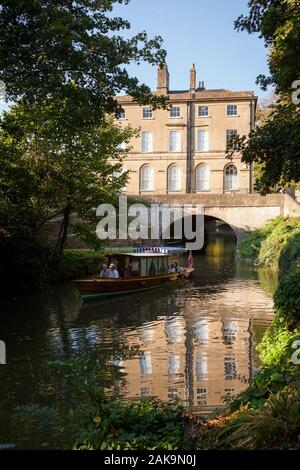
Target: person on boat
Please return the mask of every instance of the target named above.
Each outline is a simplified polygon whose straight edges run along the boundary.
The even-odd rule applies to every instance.
[[[175,272],[179,272],[179,267],[177,262],[174,263]]]
[[[110,268],[109,278],[112,278],[119,279],[120,276],[118,271],[115,265],[111,263]]]
[[[109,278],[110,272],[110,268],[109,270],[107,264],[103,264],[102,267],[101,271],[100,272],[100,277],[103,278]]]
[[[174,263],[173,262],[169,268],[169,273],[175,273],[176,272],[176,268]]]

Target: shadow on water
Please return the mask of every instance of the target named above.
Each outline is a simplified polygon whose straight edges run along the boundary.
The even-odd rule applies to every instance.
[[[254,345],[272,318],[272,294],[276,286],[276,274],[240,263],[235,257],[235,241],[228,236],[216,236],[209,242],[205,254],[194,254],[195,273],[193,280],[147,292],[83,306],[76,290],[70,285],[39,296],[26,297],[10,304],[1,304],[1,325],[0,338],[7,343],[7,366],[0,368],[0,399],[10,406],[45,400],[42,391],[50,375],[48,361],[72,357],[84,354],[97,357],[105,357],[105,364],[117,365],[124,376],[122,382],[112,374],[111,387],[124,397],[157,396],[164,400],[181,398],[189,410],[206,413],[223,404],[223,397],[234,395],[242,390],[258,365]],[[122,353],[133,347],[136,352],[132,357]],[[51,394],[45,401],[51,405]]]

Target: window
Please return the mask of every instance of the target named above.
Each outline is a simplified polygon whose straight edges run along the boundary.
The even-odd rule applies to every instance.
[[[170,131],[169,136],[169,151],[172,152],[180,152],[181,150],[181,132],[179,131]]]
[[[174,375],[178,373],[179,373],[180,367],[180,356],[178,355],[173,355],[173,354],[168,357],[168,375]]]
[[[151,119],[153,117],[153,113],[151,108],[143,108],[143,115],[142,113],[143,119]]]
[[[197,404],[198,406],[207,405],[207,389],[205,388],[197,388]]]
[[[227,116],[237,116],[237,105],[227,105]]]
[[[117,116],[118,120],[122,120],[126,119],[126,116],[125,111],[119,111]]]
[[[238,188],[238,172],[236,166],[232,164],[226,166],[224,172],[225,172],[224,185],[224,189],[227,190],[237,190]]]
[[[153,133],[151,132],[142,132],[142,153],[148,153],[153,151]]]
[[[176,165],[171,165],[168,169],[168,190],[171,191],[177,191],[181,190],[181,175],[180,168]]]
[[[225,380],[236,380],[237,378],[237,371],[235,359],[234,357],[225,357],[224,360],[224,368]]]
[[[153,189],[153,170],[151,166],[149,165],[145,165],[141,168],[140,173],[140,190],[143,191],[152,191]]]
[[[195,356],[195,367],[196,381],[206,381],[208,377],[208,362],[207,353],[203,353]]]
[[[181,117],[180,116],[180,107],[178,107],[172,106],[170,110],[170,117],[175,118]]]
[[[179,396],[178,390],[174,388],[168,388],[168,398],[171,400],[177,399]]]
[[[208,165],[204,164],[200,164],[196,169],[196,190],[199,191],[208,191],[209,189],[209,169]]]
[[[232,138],[238,134],[237,131],[238,130],[232,129],[227,129],[226,134],[226,147],[228,147],[231,142]]]
[[[208,117],[208,106],[199,106],[198,109],[198,117]]]
[[[142,353],[141,354],[139,359],[140,365],[140,369],[141,375],[145,375],[152,374],[152,368],[151,353],[150,351],[146,351]]]
[[[201,152],[208,152],[209,150],[209,131],[205,130],[199,130],[198,133],[198,151]]]

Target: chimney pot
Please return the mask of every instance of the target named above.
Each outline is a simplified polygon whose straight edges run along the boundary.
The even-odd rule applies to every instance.
[[[192,64],[190,71],[190,92],[195,92],[196,88],[196,71],[195,64]]]
[[[157,92],[160,94],[168,94],[169,90],[169,73],[167,65],[162,65],[158,67],[157,72]]]

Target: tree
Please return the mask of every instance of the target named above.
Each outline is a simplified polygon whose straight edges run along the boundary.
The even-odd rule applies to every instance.
[[[112,118],[107,118],[105,125],[80,128],[74,133],[74,128],[58,127],[56,119],[51,118],[56,108],[52,111],[47,103],[43,108],[39,105],[37,109],[18,103],[10,112],[5,113],[1,123],[0,144],[0,229],[1,249],[4,256],[6,268],[15,264],[21,244],[27,246],[34,240],[36,246],[44,245],[42,235],[46,224],[57,215],[62,217],[61,227],[54,253],[55,258],[60,258],[65,244],[71,215],[75,212],[80,220],[90,222],[95,216],[95,209],[100,203],[113,201],[122,189],[127,179],[127,173],[120,174],[123,159],[128,151],[119,145],[124,141],[128,145],[130,139],[138,133],[130,127],[122,128],[114,124]],[[37,258],[41,259],[40,248]],[[21,261],[26,264],[24,255]]]
[[[235,21],[235,28],[239,31],[246,31],[251,34],[254,33],[259,33],[269,51],[268,61],[270,73],[269,77],[259,75],[258,80],[264,90],[269,85],[275,85],[275,93],[286,93],[290,95],[292,83],[300,77],[300,0],[248,0],[249,11],[247,16],[242,15]]]
[[[0,220],[3,252],[6,256],[6,268],[13,257],[17,240],[23,237],[22,248],[26,245],[32,247],[30,240],[35,240],[35,247],[42,244],[42,229],[47,221],[58,215],[63,219],[55,253],[60,259],[65,243],[71,216],[74,211],[83,222],[92,220],[95,208],[101,203],[114,200],[124,185],[126,175],[116,176],[122,165],[122,159],[126,153],[119,148],[120,142],[127,142],[137,133],[129,128],[122,130],[113,124],[111,116],[117,114],[121,109],[115,96],[123,92],[128,93],[140,104],[149,104],[154,108],[166,105],[166,97],[153,95],[147,86],[139,83],[136,77],[131,77],[126,68],[129,64],[145,61],[153,65],[163,65],[166,53],[162,48],[162,39],[158,36],[150,40],[144,31],[126,40],[123,33],[131,28],[127,20],[113,16],[114,4],[128,4],[129,0],[24,0],[16,2],[12,0],[0,0],[0,77],[6,84],[7,98],[17,103],[15,108],[3,118],[0,139]],[[23,269],[26,264],[26,257],[22,258]]]
[[[69,103],[69,125],[73,122],[76,127],[91,122],[101,122],[107,113],[114,113],[118,111],[119,105],[114,97],[124,91],[134,97],[138,102],[151,104],[155,107],[164,103],[164,97],[153,96],[150,90],[145,84],[139,84],[137,78],[129,76],[126,66],[131,63],[145,61],[153,65],[164,64],[166,53],[162,48],[162,39],[158,36],[149,40],[145,31],[127,39],[116,33],[130,29],[130,24],[125,19],[111,16],[114,4],[128,4],[130,0],[25,0],[16,2],[15,0],[0,0],[0,75],[6,86],[8,99],[15,101],[22,99],[27,103],[34,103],[48,99],[60,101],[65,100]]]
[[[270,83],[274,86],[278,99],[262,122],[247,136],[233,138],[228,153],[229,159],[237,152],[242,153],[242,161],[246,163],[256,162],[260,170],[260,175],[256,180],[255,188],[263,195],[279,187],[298,186],[300,179],[300,143],[299,139],[300,131],[300,106],[293,102],[292,96],[294,84],[300,77],[300,0],[249,0],[249,14],[238,18],[235,24],[236,29],[260,34],[269,50],[270,77],[259,76],[258,81],[264,90]]]

